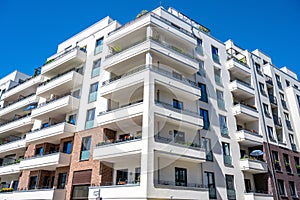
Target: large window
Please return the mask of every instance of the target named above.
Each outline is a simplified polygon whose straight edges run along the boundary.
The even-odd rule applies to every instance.
[[[36,189],[37,183],[37,176],[31,176],[29,182],[29,190]]]
[[[82,144],[81,149],[80,160],[89,160],[90,154],[91,138],[91,136],[86,137],[82,138]]]
[[[218,48],[217,48],[213,46],[211,46],[212,54],[213,61],[217,63],[220,63],[219,56]]]
[[[198,83],[199,86],[201,91],[201,96],[200,100],[204,102],[208,102],[208,98],[207,93],[206,85],[201,83]]]
[[[89,186],[91,185],[76,185],[78,186],[73,186],[72,193],[72,200],[87,200],[88,198]]]
[[[95,110],[95,108],[88,110],[87,113],[86,121],[85,125],[85,129],[89,129],[94,127]]]
[[[101,59],[97,59],[99,60],[94,61],[92,70],[91,77],[93,78],[99,75],[100,73]]]
[[[225,104],[223,94],[223,92],[219,90],[216,91],[217,96],[217,100],[218,108],[225,111]]]
[[[273,132],[273,128],[269,126],[267,126],[268,135],[271,140],[275,140],[274,137]]]
[[[208,110],[207,110],[200,108],[200,116],[203,117],[203,122],[204,124],[203,129],[208,130],[210,125],[209,118]]]
[[[220,115],[219,116],[219,120],[220,130],[222,135],[227,135],[228,137],[229,131],[228,133],[227,122],[226,116]]]
[[[178,186],[187,186],[187,169],[183,168],[181,168],[175,167],[175,185]]]
[[[95,55],[102,52],[103,48],[103,37],[99,39],[96,41],[96,44],[94,53]]]
[[[183,102],[179,101],[175,99],[173,99],[173,106],[174,108],[182,110],[183,108]]]
[[[289,186],[292,198],[293,197],[297,197],[296,189],[295,186],[294,182],[290,181],[289,182]]]
[[[286,196],[286,192],[284,182],[283,180],[278,180],[279,194],[282,196]]]
[[[57,188],[60,189],[64,189],[65,187],[66,182],[67,178],[67,173],[66,172],[64,173],[59,173],[58,178]]]
[[[98,83],[98,82],[97,82],[93,84],[91,84],[90,88],[88,101],[89,103],[92,102],[96,101],[97,99]]]
[[[128,183],[127,180],[128,182],[128,169],[119,169],[121,170],[117,170],[116,173],[116,184],[119,185],[124,185]]]
[[[234,176],[232,175],[225,175],[226,183],[227,194],[227,198],[230,200],[235,200],[236,198],[234,184]]]
[[[230,165],[232,164],[232,160],[230,154],[230,144],[228,143],[222,142],[223,156],[224,160],[224,164]]]
[[[213,154],[211,148],[211,142],[209,138],[201,137],[201,147],[205,149],[206,151],[206,160],[209,161],[213,161]]]
[[[70,154],[71,154],[72,148],[72,141],[67,141],[63,143],[63,153]]]
[[[216,199],[216,189],[215,184],[214,173],[212,172],[204,172],[204,181],[205,185],[209,190],[209,198],[212,199]]]

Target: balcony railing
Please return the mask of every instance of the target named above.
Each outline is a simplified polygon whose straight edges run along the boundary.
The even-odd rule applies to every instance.
[[[279,89],[283,90],[282,83],[279,81],[277,81],[277,85]]]
[[[227,127],[220,128],[221,130],[221,135],[225,136],[229,136],[229,132]]]
[[[200,100],[204,102],[208,102],[208,96],[206,92],[201,92],[201,96]]]
[[[3,163],[0,167],[3,167],[16,164],[20,163],[22,160],[22,158],[18,158],[20,159],[12,159],[8,162]]]
[[[217,99],[218,108],[222,110],[226,110],[225,107],[225,103],[224,99],[218,98]]]
[[[203,77],[206,77],[206,72],[204,68],[200,67],[198,72],[196,73],[199,75]]]
[[[6,92],[7,92],[15,88],[20,85],[25,83],[26,82],[27,82],[32,79],[36,77],[33,76],[31,77],[30,77],[26,79],[23,81],[21,81],[17,84],[7,89]]]
[[[122,143],[136,140],[139,140],[143,137],[141,136],[129,136],[131,137],[115,140],[110,140],[98,143],[96,146],[98,147],[99,146],[103,146],[107,145],[118,144]]]
[[[289,120],[285,120],[286,122],[286,123],[288,130],[293,131],[293,129],[290,121]]]
[[[215,54],[212,54],[213,61],[216,63],[220,64],[220,60],[219,55]]]
[[[107,113],[108,112],[109,112],[122,108],[129,106],[130,106],[141,103],[144,101],[142,100],[136,100],[138,101],[127,103],[129,104],[125,104],[115,108],[110,108],[105,111],[100,112],[99,115],[102,115]]]
[[[46,85],[51,82],[69,73],[70,72],[75,71],[75,69],[70,69],[72,70],[69,70],[61,74],[59,74],[56,76],[52,78],[47,80],[48,81],[45,81],[39,84],[39,86],[43,86]]]
[[[201,117],[200,114],[194,111],[189,110],[187,109],[183,109],[182,107],[182,109],[175,107],[171,104],[164,102],[156,100],[155,99],[155,103],[160,105],[165,108],[172,110],[176,112],[182,113],[183,114],[192,115],[196,117],[200,117],[199,118]]]
[[[266,83],[273,86],[273,82],[271,77],[267,75],[265,75],[265,77]]]
[[[201,149],[201,145],[193,142],[176,142],[174,141],[170,138],[163,137],[161,136],[155,135],[155,137],[154,137],[156,142],[165,143],[167,144],[180,146],[185,147],[193,148],[197,149]]]
[[[252,110],[257,111],[257,108],[255,106],[251,105],[241,102],[234,102],[234,105],[239,105],[247,108]]]
[[[228,165],[232,165],[232,157],[229,155],[224,155],[223,154],[224,164]]]
[[[208,130],[210,126],[210,122],[206,120],[203,120],[203,129]]]
[[[177,187],[194,188],[205,189],[204,185],[203,185],[200,183],[193,183],[185,182],[187,183],[183,182],[175,182],[163,180],[155,180],[155,185],[158,186],[160,185],[166,187],[170,186],[173,187]]]
[[[47,102],[44,102],[38,105],[36,109],[49,105],[49,104],[62,99],[66,97],[71,95],[71,93],[66,93],[64,94],[59,96],[55,96],[57,97],[52,99],[45,101]],[[78,97],[72,96],[76,98]]]
[[[292,149],[295,153],[297,151],[297,147],[296,144],[292,143],[291,146]]]
[[[227,189],[227,199],[230,200],[236,200],[236,191],[233,189]]]
[[[222,86],[223,86],[222,80],[220,75],[215,75],[215,81],[217,85]]]
[[[239,59],[232,55],[230,55],[229,60],[231,58],[235,61],[243,65],[248,68],[250,67],[246,64],[248,63],[244,61]]]
[[[209,161],[213,161],[213,152],[212,151],[208,151],[207,153],[206,151],[206,160]]]
[[[244,81],[237,79],[229,81],[231,82],[236,81],[237,83],[249,88],[254,89],[251,85],[251,84],[248,83]]]

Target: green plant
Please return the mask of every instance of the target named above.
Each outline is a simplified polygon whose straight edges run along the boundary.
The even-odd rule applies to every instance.
[[[183,50],[178,48],[174,46],[171,46],[172,49],[180,53],[184,53],[184,51]]]
[[[11,192],[15,189],[12,188],[2,188],[0,192]]]
[[[295,168],[300,169],[300,164],[295,166],[297,167]]]
[[[50,63],[54,61],[54,59],[50,59],[48,60],[47,60],[45,64],[46,64]]]
[[[210,32],[209,29],[201,25],[200,24],[198,28],[200,28],[198,29],[206,33],[209,33]]]
[[[289,166],[291,165],[287,162],[285,162],[285,166]]]
[[[122,51],[122,47],[118,46],[114,46],[116,47],[113,47],[113,51],[114,53],[118,53],[118,52]]]
[[[279,160],[274,160],[275,163],[279,163]]]
[[[135,17],[138,18],[142,16],[147,13],[149,12],[147,10],[143,10]]]

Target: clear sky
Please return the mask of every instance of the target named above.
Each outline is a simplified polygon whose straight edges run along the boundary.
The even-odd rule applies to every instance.
[[[42,65],[48,57],[55,53],[58,44],[72,36],[108,15],[117,20],[123,24],[133,19],[142,9],[151,10],[161,5],[159,0],[66,0],[0,0],[0,42],[1,46],[0,63],[0,78],[17,69],[32,76],[34,68]],[[253,0],[249,1],[233,0],[161,0],[162,4],[165,8],[171,6],[200,23],[210,28],[213,36],[224,42],[228,39],[233,39],[234,42],[243,48],[251,50],[258,48],[273,58],[273,63],[278,67],[286,66],[290,68],[300,76],[300,64],[299,60],[300,54],[300,0]]]

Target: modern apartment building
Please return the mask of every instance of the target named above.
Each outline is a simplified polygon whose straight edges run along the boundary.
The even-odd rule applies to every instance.
[[[0,112],[0,200],[40,199],[46,200],[149,199],[225,199],[252,200],[297,199],[300,194],[300,155],[298,151],[300,142],[299,129],[300,84],[296,74],[285,67],[280,69],[273,65],[270,57],[258,50],[251,52],[240,47],[229,40],[224,43],[211,36],[209,29],[172,8],[159,7],[153,11],[144,13],[125,25],[107,17],[58,45],[57,53],[50,57],[31,77],[16,71],[0,80],[1,107]]]

